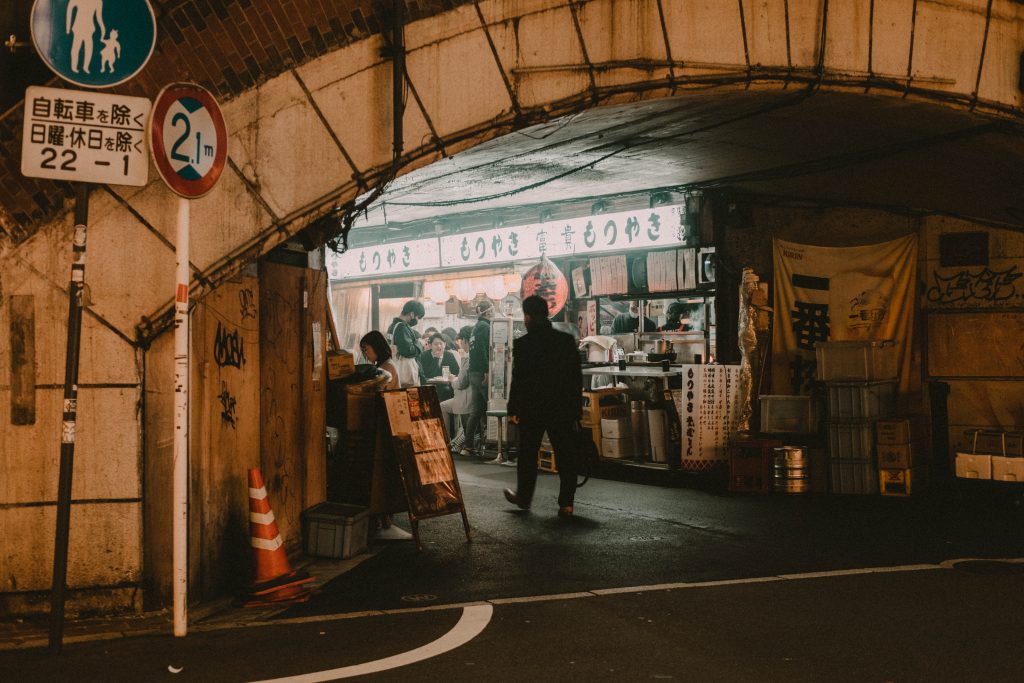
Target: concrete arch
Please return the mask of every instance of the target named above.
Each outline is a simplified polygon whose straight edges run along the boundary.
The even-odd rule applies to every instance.
[[[1024,103],[1018,84],[1024,7],[1008,0],[686,0],[475,0],[407,25],[407,97],[402,174],[527,125],[601,105],[668,97],[687,89],[772,91],[817,88],[923,100],[1012,121],[1024,119]],[[223,103],[231,137],[230,168],[214,192],[192,204],[193,297],[200,298],[254,259],[299,232],[335,206],[351,201],[391,170],[391,63],[381,55],[387,41],[378,33],[289,69]],[[85,472],[80,485],[117,510],[108,520],[130,517],[132,532],[119,542],[118,561],[99,566],[98,551],[84,549],[81,569],[72,568],[72,585],[135,586],[141,571],[141,396],[148,382],[137,355],[170,323],[176,198],[154,178],[145,188],[112,187],[93,194],[87,278],[91,292],[82,374],[93,379],[95,395],[112,403],[103,429],[118,443],[106,456],[117,463],[118,479],[101,469]],[[37,329],[49,348],[60,348],[65,333],[61,289],[65,286],[71,226],[65,215],[1,254],[0,293],[38,296]],[[0,576],[19,576],[17,584],[0,590],[43,590],[48,584],[48,549],[30,545],[51,527],[38,503],[53,500],[50,471],[14,459],[5,446],[0,465],[21,488],[6,491],[0,522],[25,544],[0,557]],[[0,347],[0,436],[14,438],[6,407],[11,386],[8,349]],[[59,358],[39,366],[37,384],[56,388],[61,382]],[[48,441],[54,432],[46,422],[17,430],[17,439]],[[119,490],[105,490],[102,481],[120,481]],[[4,306],[0,329],[7,329]]]

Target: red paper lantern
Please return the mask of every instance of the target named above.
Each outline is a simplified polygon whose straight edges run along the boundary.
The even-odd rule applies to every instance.
[[[523,276],[521,290],[521,295],[524,300],[527,296],[539,295],[548,302],[549,314],[552,318],[563,309],[567,301],[569,293],[569,286],[566,278],[556,266],[545,256],[540,263],[528,270]]]

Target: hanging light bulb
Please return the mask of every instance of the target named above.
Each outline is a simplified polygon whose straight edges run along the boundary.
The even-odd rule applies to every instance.
[[[502,276],[504,289],[505,293],[512,292],[519,292],[522,284],[522,276],[518,273],[509,273]]]
[[[498,275],[484,278],[484,293],[490,300],[501,300],[509,291],[505,289],[503,276]]]
[[[444,286],[444,282],[440,281],[431,281],[424,284],[423,294],[425,298],[429,299],[435,302],[445,302],[449,297]]]

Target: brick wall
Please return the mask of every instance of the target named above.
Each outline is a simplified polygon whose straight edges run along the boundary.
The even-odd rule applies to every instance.
[[[296,65],[389,28],[392,2],[388,0],[151,0],[157,16],[158,42],[150,62],[132,81],[110,91],[153,98],[165,84],[176,81],[196,81],[224,101]],[[22,109],[19,105],[0,118],[0,249],[28,238],[35,226],[56,216],[73,193],[68,183],[21,177],[20,168]],[[468,0],[405,0],[407,22],[425,18],[463,4]],[[54,78],[49,84],[57,86],[61,81]]]

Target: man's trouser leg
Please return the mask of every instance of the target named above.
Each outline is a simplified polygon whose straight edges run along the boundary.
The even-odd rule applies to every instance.
[[[538,452],[544,432],[544,426],[519,423],[519,450],[517,462],[517,496],[522,503],[528,505],[532,502],[536,484]]]
[[[547,429],[548,435],[555,453],[557,471],[560,479],[559,506],[563,507],[573,505],[577,479],[578,459],[577,448],[574,431],[575,426],[573,422],[563,422],[549,425]],[[533,456],[536,460],[536,450]]]
[[[465,427],[466,439],[465,448],[470,449],[476,447],[478,434],[486,409],[486,397],[483,384],[483,372],[470,371],[469,378],[471,397],[471,409],[469,419]],[[481,442],[480,447],[485,446]]]

